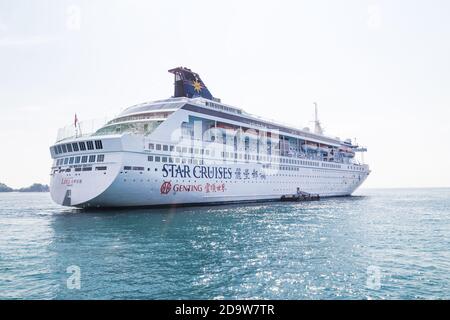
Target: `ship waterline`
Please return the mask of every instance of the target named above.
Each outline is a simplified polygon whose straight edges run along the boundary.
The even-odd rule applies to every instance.
[[[359,163],[355,159],[355,152],[365,152],[365,148],[352,144],[350,140],[343,141],[323,135],[317,120],[315,133],[282,125],[253,116],[240,109],[224,104],[212,96],[198,75],[185,68],[169,70],[175,74],[175,93],[173,98],[131,106],[92,134],[77,135],[59,141],[50,148],[53,161],[50,187],[52,199],[60,205],[83,207],[116,207],[221,203],[278,200],[284,195],[302,192],[317,194],[323,197],[351,195],[365,180],[370,172],[368,165]],[[77,119],[73,127],[77,130]]]

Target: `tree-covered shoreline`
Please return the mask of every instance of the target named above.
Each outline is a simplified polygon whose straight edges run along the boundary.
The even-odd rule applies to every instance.
[[[14,189],[6,185],[7,184],[0,183],[0,192],[49,192],[49,187],[50,186],[37,183],[35,183],[28,187],[18,189]]]

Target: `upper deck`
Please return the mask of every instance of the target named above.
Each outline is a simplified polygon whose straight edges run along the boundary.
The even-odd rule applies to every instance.
[[[172,98],[137,104],[125,109],[112,119],[101,119],[79,122],[59,130],[56,144],[62,144],[82,139],[96,139],[107,136],[119,137],[126,133],[145,140],[154,139],[162,141],[171,137],[171,143],[179,143],[183,139],[191,139],[205,143],[213,143],[225,146],[233,153],[237,153],[241,149],[245,149],[245,153],[253,153],[256,158],[266,152],[277,152],[282,156],[346,163],[355,156],[355,152],[367,150],[352,144],[349,140],[343,141],[337,138],[324,135],[316,118],[316,129],[312,133],[308,128],[300,129],[294,126],[263,118],[246,112],[242,109],[222,103],[220,99],[214,98],[198,75],[190,70],[183,68],[177,68],[170,71],[175,74],[175,92]],[[235,132],[233,136],[227,136],[231,130]]]

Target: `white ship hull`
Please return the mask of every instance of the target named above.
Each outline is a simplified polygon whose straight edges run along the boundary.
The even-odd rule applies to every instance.
[[[51,176],[51,196],[55,202],[62,205],[80,207],[121,207],[228,203],[279,200],[283,195],[294,194],[299,187],[301,191],[325,197],[342,196],[351,195],[365,180],[369,173],[367,166],[342,165],[339,169],[323,167],[330,163],[318,161],[307,161],[316,166],[295,164],[289,166],[290,170],[282,170],[279,163],[270,169],[263,168],[262,163],[231,161],[223,162],[219,165],[216,161],[204,161],[203,165],[148,162],[149,152],[131,152],[112,150],[104,153],[106,161],[100,164],[85,165],[85,167],[92,167],[92,171],[67,172],[58,170]],[[202,168],[211,171],[225,168],[230,175],[212,178],[201,177]],[[171,174],[171,168],[175,172],[178,168],[190,174],[176,176]],[[97,171],[98,166],[107,167],[107,170]],[[235,174],[237,169],[241,171],[240,177]],[[103,139],[103,144],[108,146],[108,140]],[[248,170],[248,176],[242,175]],[[123,139],[119,137],[112,140]],[[170,152],[166,155],[169,159]],[[165,155],[161,152],[161,158]]]

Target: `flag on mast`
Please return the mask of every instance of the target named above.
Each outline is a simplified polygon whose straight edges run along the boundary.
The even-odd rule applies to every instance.
[[[78,130],[79,122],[76,114],[75,112],[74,122],[75,132],[75,136],[78,137]],[[81,130],[80,131],[81,133]]]

